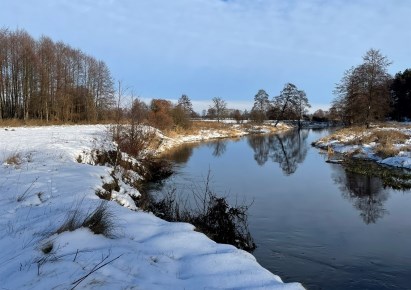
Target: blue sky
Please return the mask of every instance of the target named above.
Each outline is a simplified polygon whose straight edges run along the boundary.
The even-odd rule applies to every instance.
[[[360,63],[365,52],[372,47],[378,49],[393,62],[389,69],[392,74],[411,67],[411,30],[408,23],[411,12],[411,0],[241,0],[25,0],[3,0],[0,9],[0,27],[24,29],[36,38],[45,35],[57,41],[61,40],[106,62],[115,78],[143,99],[160,98],[175,100],[184,93],[190,96],[198,112],[209,106],[211,98],[218,96],[226,100],[231,108],[250,109],[254,96],[259,89],[265,89],[271,97],[278,95],[286,82],[291,82],[305,91],[314,109],[327,107],[333,98],[332,91],[347,69]]]

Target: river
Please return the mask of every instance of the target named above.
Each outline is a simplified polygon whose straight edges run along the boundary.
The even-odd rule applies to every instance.
[[[211,188],[233,202],[251,204],[249,211],[249,228],[257,247],[253,254],[262,266],[281,277],[286,282],[299,281],[308,289],[411,289],[411,192],[385,188],[378,178],[359,175],[347,172],[341,165],[325,163],[326,156],[309,144],[327,134],[329,130],[302,130],[273,135],[254,135],[235,140],[221,140],[199,144],[184,145],[169,156],[175,165],[176,173],[161,184],[161,191],[175,188],[180,197],[189,196],[193,188],[203,183],[209,171],[211,176]]]

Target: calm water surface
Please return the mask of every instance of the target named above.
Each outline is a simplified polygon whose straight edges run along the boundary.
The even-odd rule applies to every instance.
[[[175,187],[181,196],[191,195],[192,188],[202,184],[209,170],[212,176],[211,184],[214,191],[228,196],[231,201],[253,203],[249,211],[249,228],[258,248],[253,253],[261,265],[281,277],[286,282],[299,281],[308,289],[411,289],[411,191],[397,191],[384,187],[379,179],[348,173],[339,165],[325,163],[325,156],[310,146],[311,142],[329,134],[327,130],[304,130],[269,136],[253,136],[235,140],[222,140],[210,143],[184,146],[169,156],[176,164],[176,173],[164,183],[163,191]]]

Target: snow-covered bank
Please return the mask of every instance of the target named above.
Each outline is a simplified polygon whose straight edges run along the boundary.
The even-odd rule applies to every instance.
[[[105,166],[94,166],[78,162],[78,156],[87,157],[86,153],[99,148],[114,148],[106,126],[53,126],[48,127],[16,128],[12,129],[0,128],[0,245],[2,249],[0,256],[0,289],[72,289],[79,282],[77,289],[304,289],[299,283],[284,284],[279,277],[262,268],[251,255],[232,246],[217,244],[194,230],[191,224],[166,222],[148,213],[139,211],[127,202],[129,195],[139,194],[132,188],[122,183],[116,201],[108,201],[108,208],[112,215],[115,226],[114,238],[93,234],[87,227],[56,234],[56,229],[63,224],[69,211],[77,209],[84,214],[93,210],[100,202],[95,192],[102,189],[102,185],[112,179],[112,168]],[[134,210],[118,205],[118,202]]]
[[[380,164],[401,168],[411,169],[411,128],[404,126],[389,126],[379,127],[377,126],[369,129],[361,128],[346,128],[338,131],[331,135],[321,139],[314,143],[317,148],[327,149],[331,157],[335,154],[374,161]]]
[[[281,122],[275,128],[272,122],[261,125],[237,124],[229,123],[233,120],[225,120],[225,124],[230,124],[227,128],[213,129],[206,129],[200,130],[197,134],[181,135],[174,137],[168,137],[160,132],[157,133],[159,140],[160,140],[158,148],[156,148],[156,154],[162,153],[172,148],[185,143],[200,142],[214,139],[229,138],[236,138],[251,134],[272,133],[288,130],[292,129],[294,127]]]

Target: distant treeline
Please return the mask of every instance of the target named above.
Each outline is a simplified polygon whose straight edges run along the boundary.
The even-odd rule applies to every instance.
[[[5,29],[0,29],[0,120],[9,118],[26,119],[34,119],[68,121],[93,121],[101,119],[114,100],[113,80],[106,64],[62,42],[55,42],[49,38],[44,36],[37,40],[33,39],[25,30],[12,31]]]

